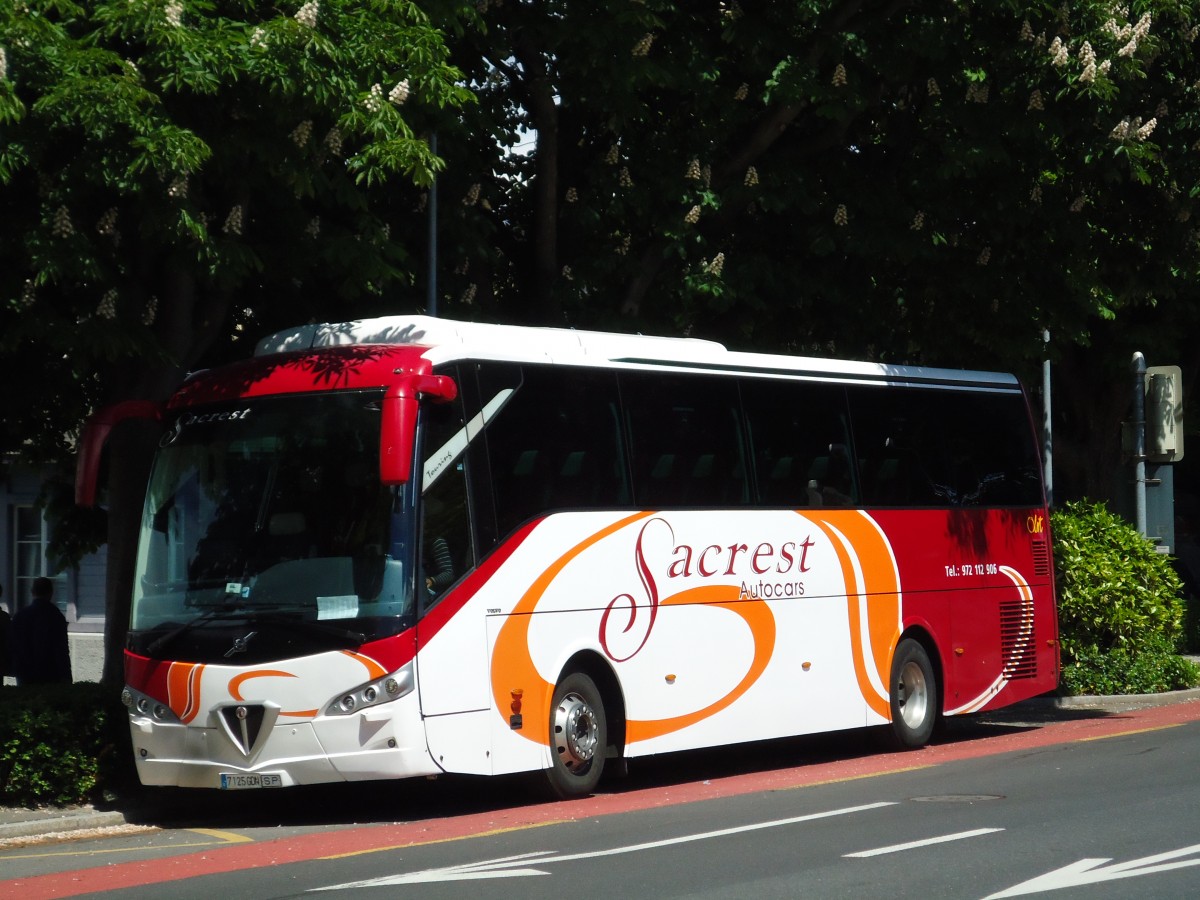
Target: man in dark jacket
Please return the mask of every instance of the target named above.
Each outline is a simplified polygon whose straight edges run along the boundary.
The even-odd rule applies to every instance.
[[[50,579],[42,577],[34,580],[32,587],[33,601],[14,616],[11,623],[9,638],[12,668],[19,685],[72,682],[66,619],[53,601],[53,583]]]

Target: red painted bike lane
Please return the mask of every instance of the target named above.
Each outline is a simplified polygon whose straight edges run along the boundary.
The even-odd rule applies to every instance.
[[[173,857],[83,868],[64,872],[0,882],[0,896],[36,900],[77,896],[194,878],[200,876],[420,845],[603,815],[622,813],[764,791],[773,791],[876,776],[979,757],[1160,729],[1200,721],[1200,701],[1130,711],[1103,717],[1051,723],[1030,730],[954,742],[907,753],[890,753],[653,788],[598,795],[580,800],[524,806],[441,819],[322,832],[276,840],[214,847]]]

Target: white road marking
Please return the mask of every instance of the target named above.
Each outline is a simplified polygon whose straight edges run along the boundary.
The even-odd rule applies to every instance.
[[[1003,831],[1003,828],[981,828],[974,830],[930,838],[852,853],[844,854],[844,858],[867,858],[942,843],[950,842],[997,832]]]
[[[1112,860],[1108,858],[1093,858],[1085,859],[1037,877],[995,894],[990,895],[984,900],[993,900],[1055,890],[1168,871],[1200,865],[1200,858],[1170,862],[1181,857],[1200,855],[1200,843],[1172,851],[1106,866]]]
[[[870,804],[816,813],[784,819],[735,827],[605,850],[555,856],[549,856],[550,850],[470,864],[407,873],[313,889],[312,891],[338,890],[440,881],[549,874],[540,869],[529,868],[528,863],[536,856],[539,867],[555,863],[619,855],[812,821],[893,806],[895,802],[879,802]]]

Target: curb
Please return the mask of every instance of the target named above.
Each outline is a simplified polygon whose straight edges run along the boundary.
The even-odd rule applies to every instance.
[[[0,841],[16,838],[35,837],[93,829],[106,828],[128,824],[125,814],[119,811],[97,811],[89,807],[81,807],[76,809],[50,810],[0,809],[0,818],[10,818],[16,820],[0,822]]]
[[[1121,712],[1200,700],[1200,687],[1184,690],[1152,694],[1132,695],[1091,695],[1064,697],[1039,697],[1017,703],[1007,709],[1017,711],[1022,709],[1051,710],[1105,710],[1115,712]]]

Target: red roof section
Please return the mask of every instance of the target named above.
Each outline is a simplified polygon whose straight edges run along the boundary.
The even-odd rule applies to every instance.
[[[427,348],[409,345],[367,345],[341,346],[256,357],[215,369],[198,372],[188,378],[169,401],[168,408],[178,408],[252,397],[320,391],[356,390],[387,387],[396,381],[396,374],[430,374],[432,365],[421,356]]]

